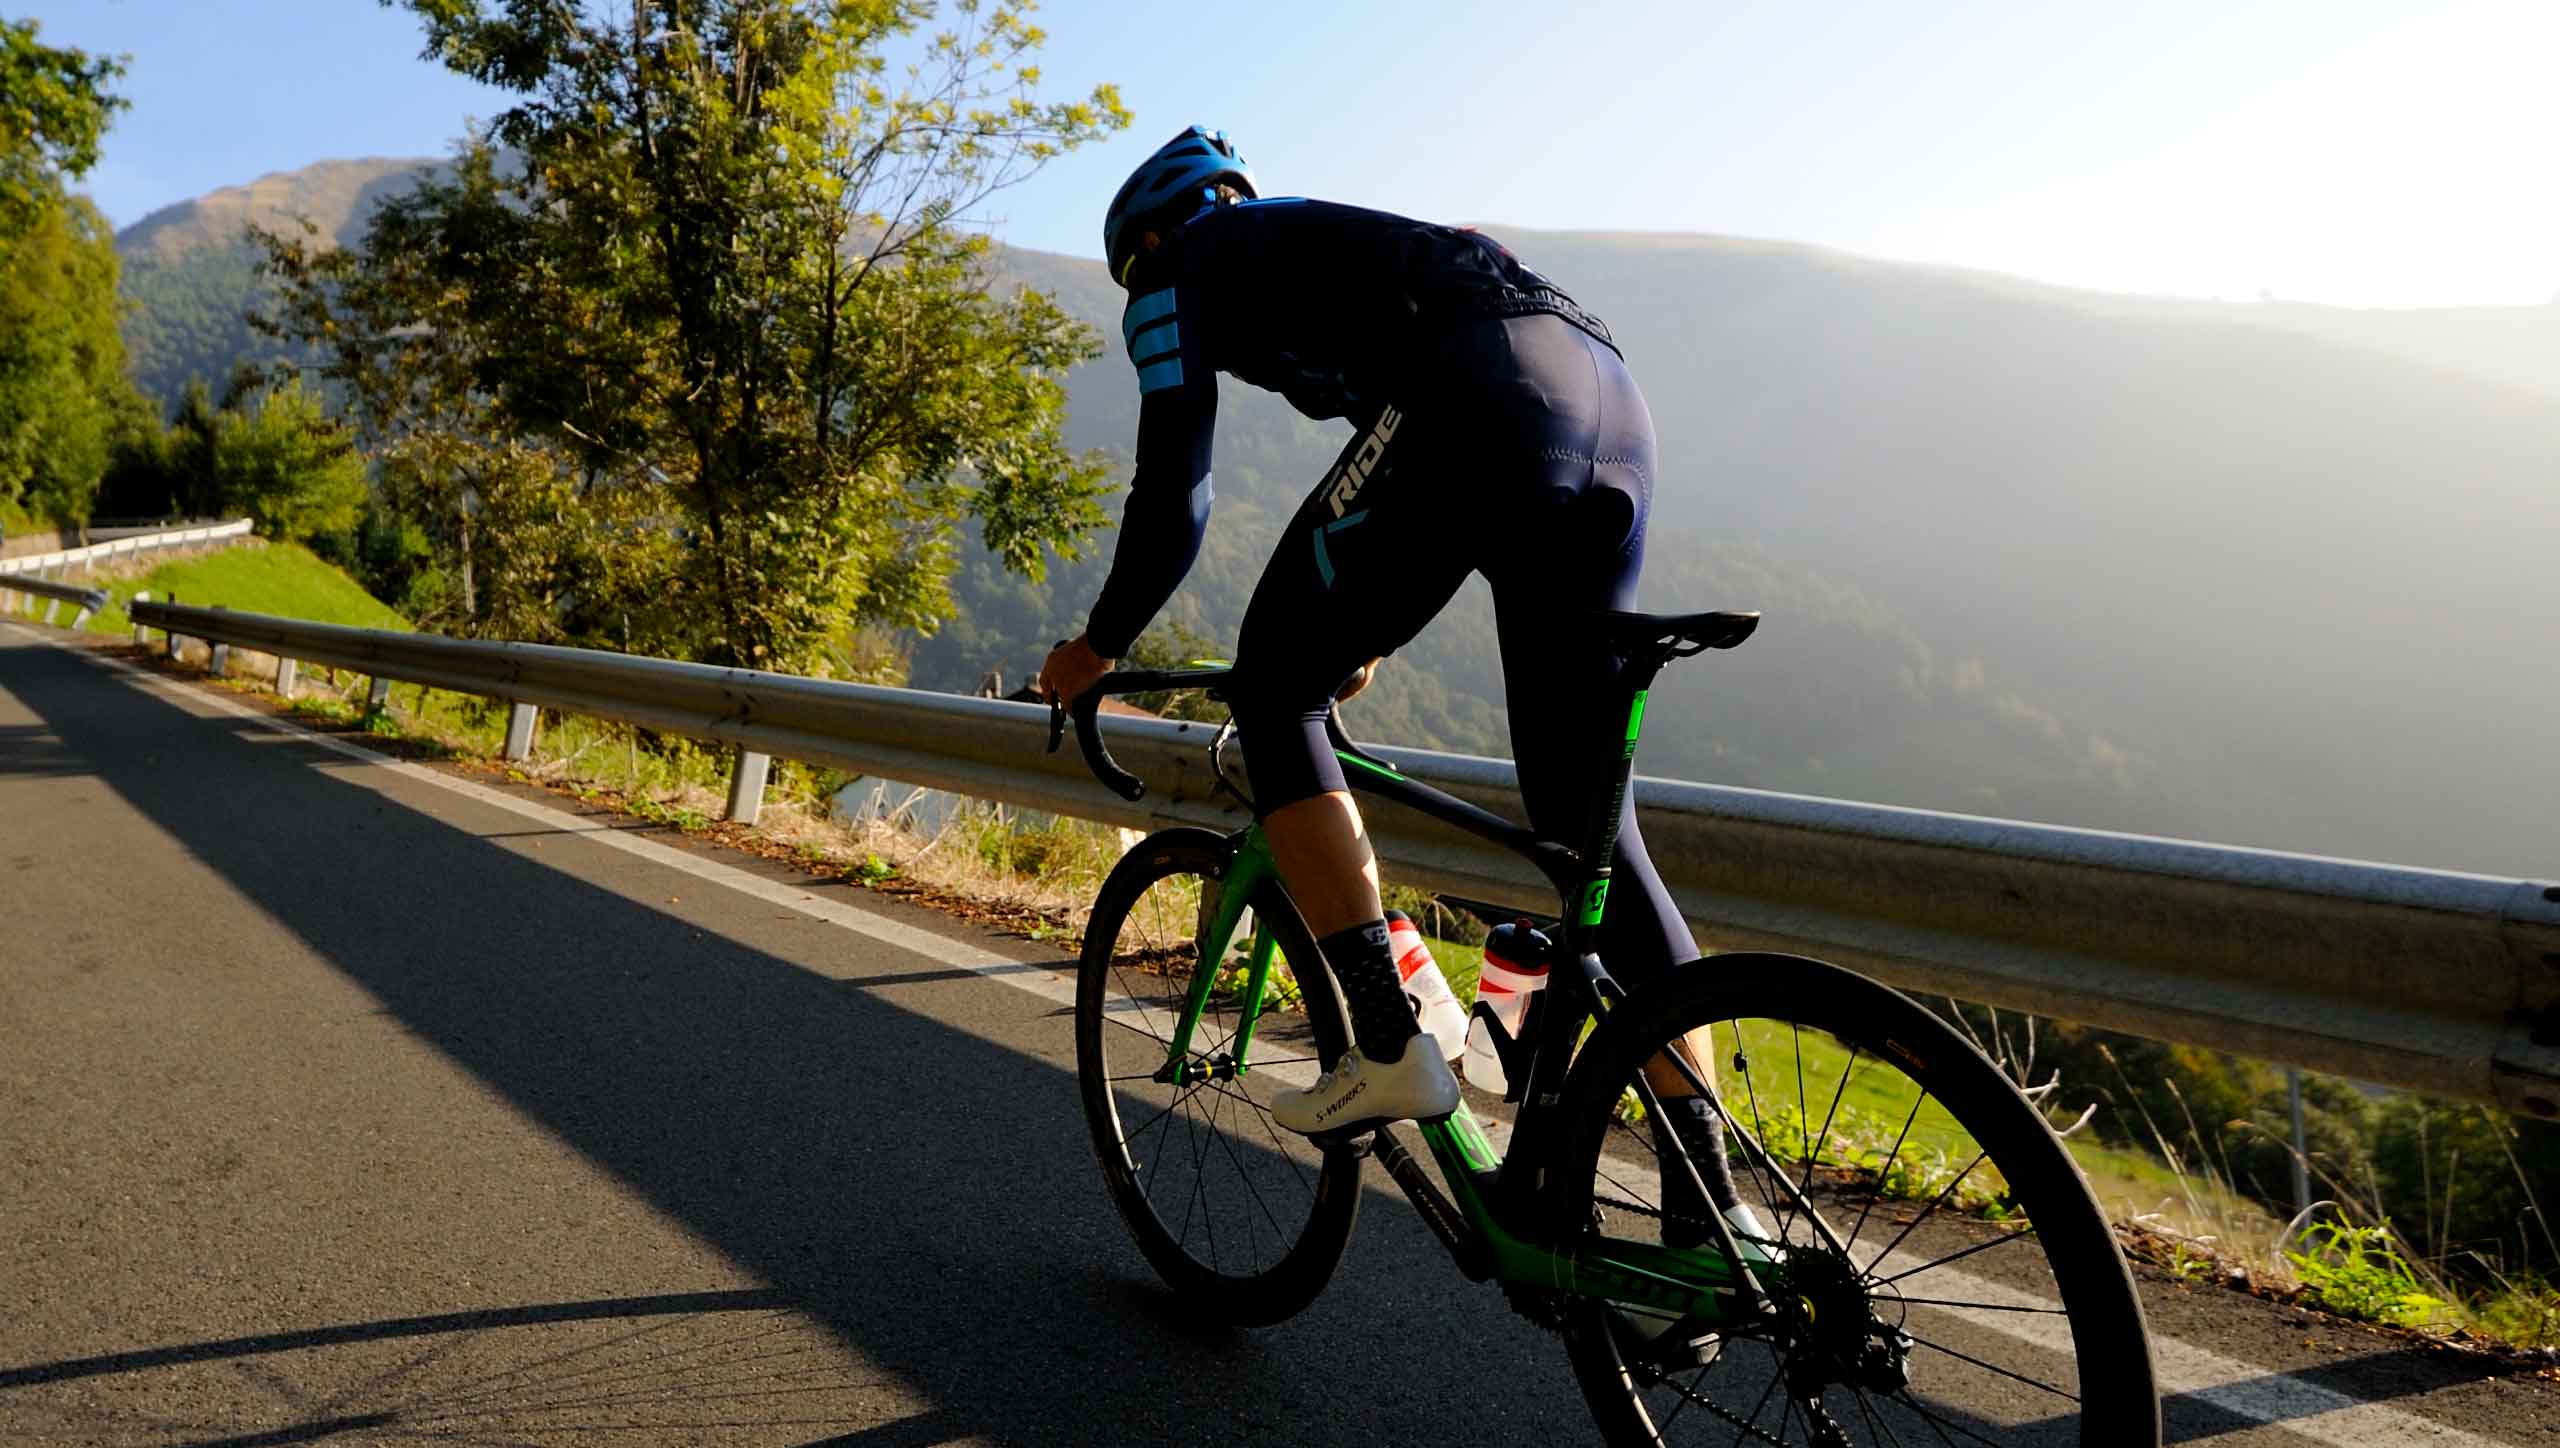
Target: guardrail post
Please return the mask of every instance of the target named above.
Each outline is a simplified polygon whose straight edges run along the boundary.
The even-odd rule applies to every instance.
[[[230,649],[228,642],[215,642],[212,646],[208,665],[209,671],[214,677],[227,677]]]
[[[59,604],[58,600],[47,598],[42,622],[48,626],[54,623]]]
[[[147,625],[135,620],[132,624],[132,639],[136,646],[147,645]],[[138,591],[133,597],[132,602],[148,602],[150,596],[147,591]]]
[[[536,706],[523,703],[512,703],[504,748],[504,758],[511,762],[520,762],[528,758],[533,748],[538,712]]]
[[[371,718],[380,715],[388,706],[392,681],[387,677],[378,675],[371,678],[365,710],[366,717]]]
[[[274,686],[276,693],[281,697],[289,699],[294,695],[297,678],[297,661],[289,657],[279,657]]]
[[[726,814],[729,821],[752,827],[759,818],[770,762],[768,755],[740,747],[734,761]]]
[[[94,610],[84,604],[78,608],[70,626],[74,630],[84,629],[88,620],[93,616]]]

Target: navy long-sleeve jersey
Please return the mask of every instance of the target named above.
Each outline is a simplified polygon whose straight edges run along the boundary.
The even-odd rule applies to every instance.
[[[1411,396],[1435,342],[1463,323],[1508,316],[1557,314],[1606,343],[1606,329],[1548,281],[1482,234],[1348,206],[1291,197],[1219,206],[1181,226],[1134,264],[1122,331],[1142,391],[1135,466],[1111,573],[1089,619],[1088,641],[1103,657],[1121,657],[1187,574],[1198,553],[1212,502],[1211,459],[1219,371],[1281,394],[1311,418],[1347,417]]]

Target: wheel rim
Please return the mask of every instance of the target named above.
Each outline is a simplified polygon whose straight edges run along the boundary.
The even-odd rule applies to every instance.
[[[1151,1226],[1195,1273],[1233,1281],[1265,1276],[1283,1267],[1305,1236],[1325,1188],[1326,1159],[1305,1140],[1277,1126],[1267,1109],[1274,1092],[1306,1085],[1318,1068],[1318,1044],[1304,1011],[1266,1009],[1257,1022],[1244,1071],[1233,1061],[1244,1019],[1234,993],[1215,982],[1176,1080],[1167,1074],[1176,1027],[1198,968],[1193,946],[1203,897],[1201,876],[1178,872],[1156,879],[1117,920],[1094,920],[1086,947],[1088,963],[1101,958],[1099,1007],[1089,1049],[1104,1101],[1099,1144],[1143,1236]],[[1218,975],[1242,975],[1221,961]]]
[[[1837,1034],[1804,1022],[1738,1014],[1711,1023],[1723,1097],[1732,1121],[1768,1149],[1766,1163],[1735,1152],[1734,1180],[1783,1261],[1771,1274],[1785,1289],[1767,1324],[1681,1357],[1663,1347],[1660,1317],[1578,1306],[1587,1351],[1602,1353],[1621,1373],[1647,1434],[1661,1442],[1920,1445],[2074,1443],[2104,1439],[2106,1333],[2086,1330],[2107,1288],[2082,1260],[2115,1248],[2062,1159],[2027,1139],[2042,1129],[1977,1056],[1957,1070],[1940,1041],[1926,1048],[1936,1067],[1896,1060],[1891,1036],[1862,1024]],[[1628,1111],[1604,1130],[1592,1205],[1598,1232],[1652,1243],[1705,1226],[1665,1210],[1660,1161],[1638,1092],[1628,1090]]]

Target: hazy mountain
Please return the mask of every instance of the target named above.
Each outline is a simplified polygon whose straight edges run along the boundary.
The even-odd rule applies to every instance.
[[[2560,397],[2560,298],[2539,306],[2352,308],[2267,298],[2248,303],[2093,292],[1967,269],[1913,267],[2017,297],[2077,307],[2107,315],[2161,321],[2232,323],[2302,333]]]
[[[1770,619],[1749,647],[1675,669],[1655,708],[1644,764],[1653,772],[1912,804],[2507,872],[2559,871],[2560,760],[2541,746],[2560,710],[2549,668],[2560,611],[2560,509],[2551,488],[2560,435],[2560,308],[2411,313],[2115,297],[1788,245],[1694,236],[1495,231],[1614,325],[1654,407],[1665,459],[1645,600],[1651,608],[1761,607]],[[140,368],[155,389],[194,371],[218,377],[237,350],[208,319],[238,309],[249,280],[222,234],[254,215],[301,211],[338,236],[420,162],[361,162],[278,177],[152,216],[124,233]],[[1213,537],[1171,615],[1226,640],[1277,528],[1345,434],[1232,384],[1222,401]],[[1500,692],[1484,596],[1475,588],[1391,669],[1356,721],[1373,735],[1478,750],[1500,747]],[[959,585],[964,615],[917,649],[917,682],[966,687],[988,666],[1018,677],[1093,595],[1099,560],[1031,588],[973,561]],[[1098,326],[1110,351],[1069,378],[1077,445],[1125,450],[1137,397],[1113,324],[1122,298],[1093,261],[1011,251],[1003,265]]]
[[[277,173],[155,211],[117,234],[123,290],[132,307],[124,329],[129,366],[140,387],[165,401],[174,400],[191,376],[201,376],[218,391],[235,361],[268,359],[279,351],[275,343],[252,332],[242,318],[258,291],[255,248],[245,239],[248,225],[287,232],[306,218],[333,242],[354,241],[380,200],[407,190],[419,173],[442,163],[416,158],[371,158],[321,162],[297,171]]]

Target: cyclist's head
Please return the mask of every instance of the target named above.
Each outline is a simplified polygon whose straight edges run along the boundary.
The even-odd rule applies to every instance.
[[[1126,287],[1131,264],[1143,249],[1143,238],[1149,231],[1164,231],[1219,203],[1223,187],[1246,199],[1259,196],[1250,168],[1224,133],[1194,124],[1143,161],[1117,191],[1104,220],[1105,261],[1114,280]]]

